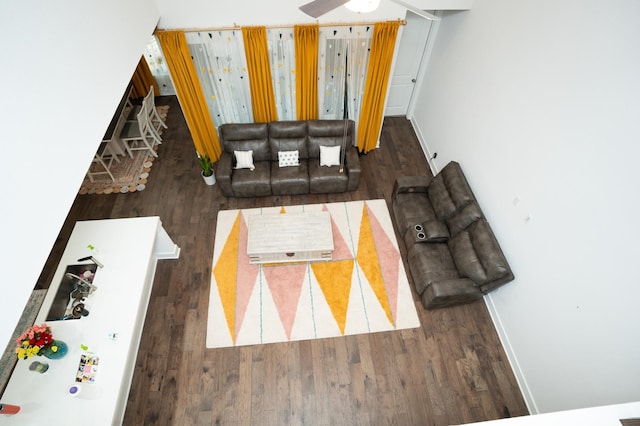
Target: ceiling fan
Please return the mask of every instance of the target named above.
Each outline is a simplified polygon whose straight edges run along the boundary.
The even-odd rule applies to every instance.
[[[308,15],[314,18],[317,18],[326,13],[343,5],[353,11],[364,13],[373,11],[379,6],[380,0],[314,0],[298,8]],[[438,21],[441,19],[434,15],[409,4],[401,0],[389,0],[402,6],[416,14],[430,20]]]

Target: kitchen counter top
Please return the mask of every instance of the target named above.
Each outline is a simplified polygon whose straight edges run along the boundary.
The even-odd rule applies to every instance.
[[[157,259],[178,259],[180,251],[163,228],[159,216],[77,222],[66,247],[46,297],[36,319],[36,324],[44,323],[67,266],[90,262],[78,262],[82,257],[92,256],[105,266],[97,269],[93,283],[98,289],[86,299],[89,315],[80,319],[46,322],[51,327],[54,339],[66,342],[69,348],[67,356],[53,361],[39,355],[27,360],[19,360],[0,402],[21,406],[20,413],[13,415],[0,415],[0,424],[82,423],[97,424],[121,424],[123,418],[154,277]],[[76,396],[69,396],[68,388],[74,384],[82,354],[100,358],[95,373],[95,383],[81,383],[81,392]],[[47,362],[50,368],[43,374],[30,371],[28,366],[34,361]]]

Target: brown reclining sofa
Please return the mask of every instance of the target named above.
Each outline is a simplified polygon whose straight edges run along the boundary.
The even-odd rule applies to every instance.
[[[421,295],[423,306],[428,309],[437,308],[472,302],[494,289],[514,279],[513,274],[488,222],[485,218],[458,163],[452,161],[433,178],[420,176],[400,177],[395,181],[392,203],[395,227],[406,243],[409,268],[416,291]]]
[[[360,173],[360,166],[357,149],[353,146],[355,123],[351,120],[310,120],[306,121],[276,121],[269,123],[222,124],[219,128],[220,141],[223,152],[217,163],[217,180],[224,195],[230,197],[251,197],[275,195],[289,195],[311,193],[330,193],[352,191],[358,188]],[[340,158],[341,166],[320,166],[320,146],[330,147],[341,146]],[[252,151],[254,169],[236,169],[236,151]],[[288,152],[297,151],[300,165],[292,167],[280,167],[278,152]]]

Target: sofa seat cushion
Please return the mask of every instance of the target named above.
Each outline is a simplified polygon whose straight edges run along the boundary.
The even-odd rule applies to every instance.
[[[308,164],[306,161],[302,161],[298,166],[292,167],[279,167],[279,163],[273,162],[271,164],[271,190],[274,195],[288,195],[309,193],[309,181]]]
[[[341,173],[339,166],[325,167],[327,166],[321,167],[318,159],[310,159],[308,164],[309,174],[309,183],[310,193],[327,193],[346,192],[348,185],[348,177],[346,169]]]
[[[459,278],[459,275],[446,243],[432,243],[430,244],[414,244],[412,248],[408,253],[408,259],[409,269],[414,282],[414,286],[418,294],[422,294],[431,284],[445,280]],[[406,234],[410,234],[413,230],[409,229]]]
[[[270,182],[271,176],[271,161],[260,161],[254,163],[255,170],[245,169],[240,169],[234,170],[231,180],[231,187],[235,195],[239,197],[264,196],[271,195],[271,186]]]
[[[411,193],[400,193],[396,194],[392,207],[395,218],[395,223],[398,230],[402,235],[411,226],[431,220],[436,220],[435,214],[428,199],[426,192],[415,192]]]

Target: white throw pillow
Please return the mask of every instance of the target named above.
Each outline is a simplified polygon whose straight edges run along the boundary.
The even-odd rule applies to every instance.
[[[340,146],[324,146],[320,145],[320,166],[331,166],[336,165],[336,166],[340,165]]]
[[[253,152],[252,150],[246,151],[240,151],[234,150],[234,154],[236,158],[236,165],[235,169],[242,169],[247,168],[251,170],[255,169],[252,156]]]
[[[278,154],[279,163],[279,167],[299,166],[299,154],[298,149],[294,151],[279,151]]]

